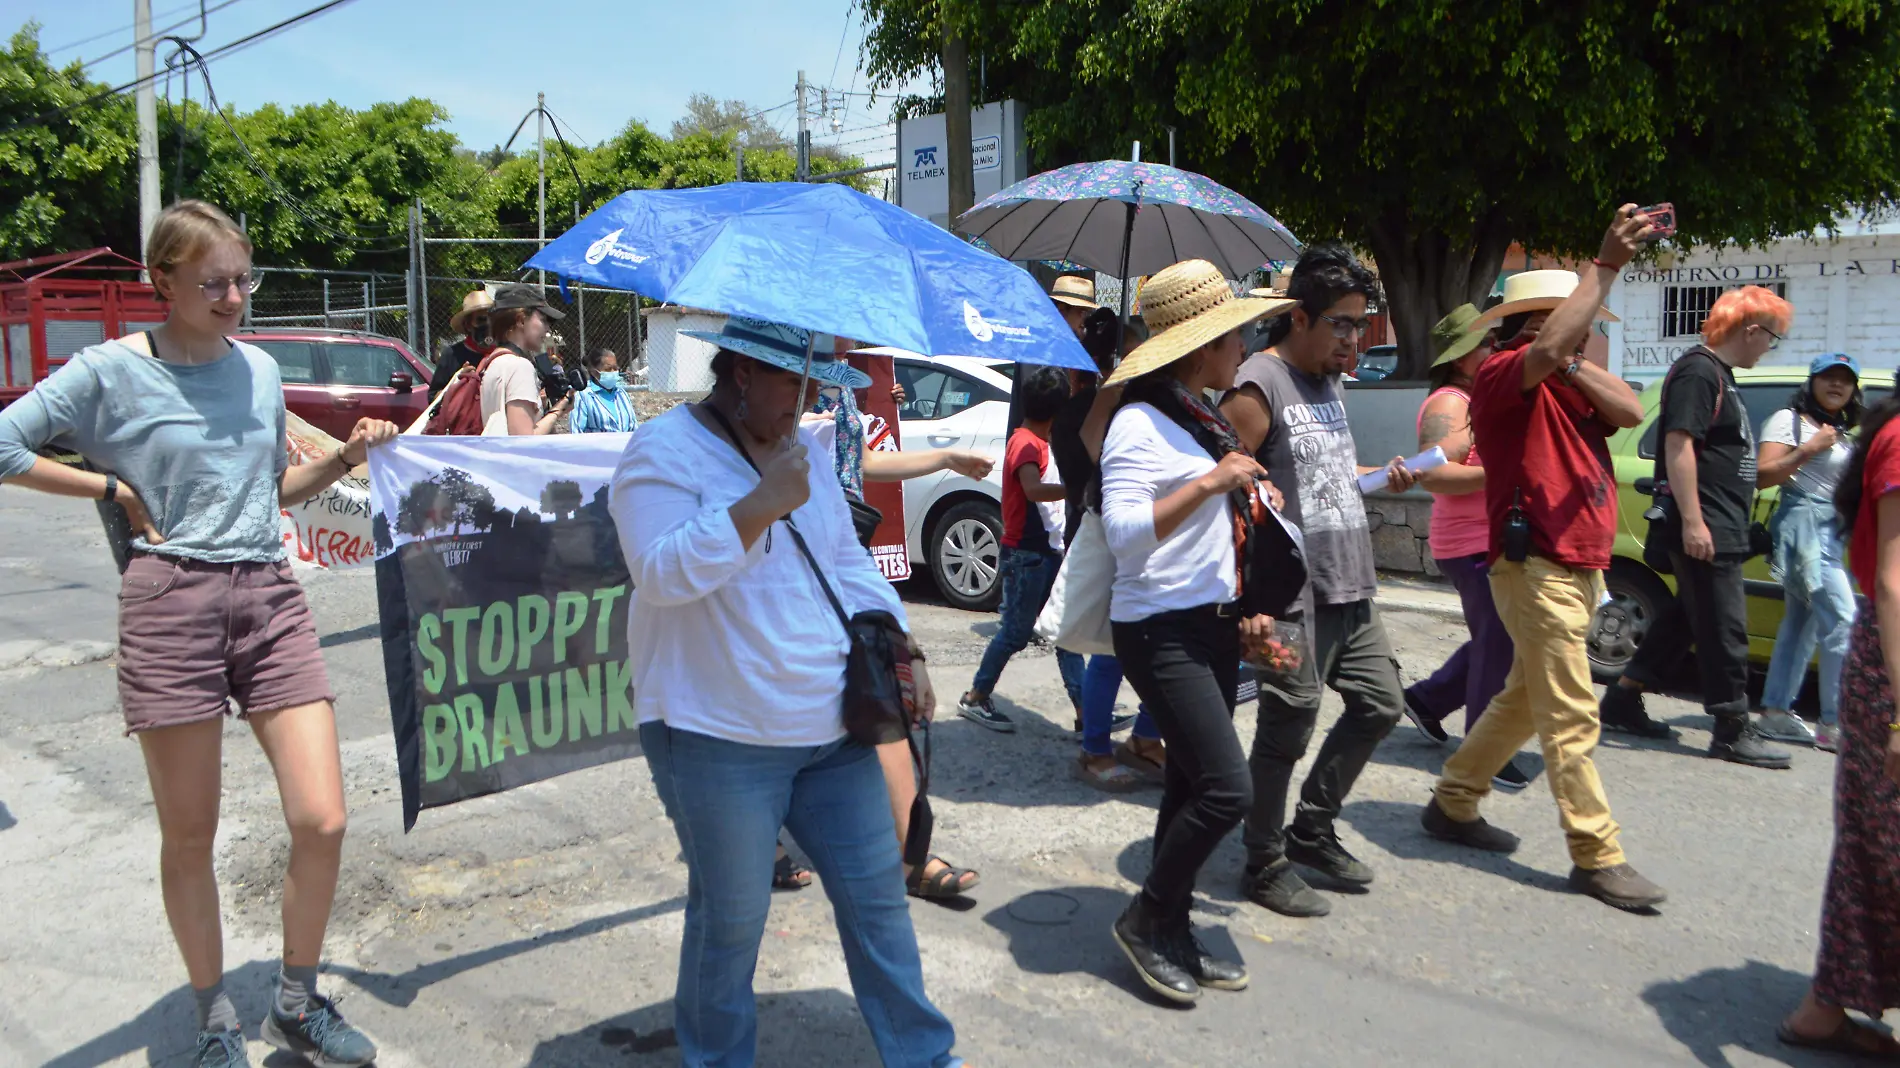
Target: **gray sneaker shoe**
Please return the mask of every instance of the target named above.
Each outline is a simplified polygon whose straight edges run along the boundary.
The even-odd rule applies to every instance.
[[[192,1068],[250,1068],[243,1035],[238,1029],[201,1031],[198,1036],[195,1058],[191,1062]]]
[[[1720,722],[1717,726],[1715,738],[1710,744],[1709,756],[1748,766],[1776,770],[1791,769],[1792,757],[1788,751],[1768,744],[1751,722],[1747,723],[1744,718],[1743,724],[1726,740],[1723,735],[1729,733]]]
[[[1762,712],[1755,724],[1757,731],[1763,738],[1779,742],[1812,746],[1816,740],[1816,731],[1805,720],[1789,711],[1770,709]]]
[[[1243,877],[1242,892],[1252,902],[1279,914],[1297,918],[1315,918],[1330,914],[1330,903],[1307,883],[1294,869],[1290,861],[1280,858],[1259,869],[1250,868]]]
[[[1009,717],[995,708],[992,698],[987,696],[975,702],[959,699],[958,710],[959,716],[992,730],[1002,733],[1013,733],[1016,729],[1016,725]]]
[[[1442,810],[1437,799],[1433,797],[1421,812],[1421,824],[1428,835],[1438,839],[1487,851],[1505,854],[1515,852],[1521,842],[1516,835],[1491,825],[1481,817],[1471,821],[1454,820]]]
[[[1653,908],[1667,901],[1667,894],[1661,887],[1641,875],[1630,865],[1625,863],[1602,869],[1584,869],[1576,866],[1569,875],[1569,884],[1576,891],[1596,898],[1616,908],[1631,911]]]
[[[369,1037],[346,1021],[330,1000],[319,996],[312,996],[305,1010],[296,1014],[282,1014],[273,1007],[260,1029],[260,1037],[270,1045],[299,1055],[318,1068],[355,1068],[372,1063],[377,1057],[377,1048]]]

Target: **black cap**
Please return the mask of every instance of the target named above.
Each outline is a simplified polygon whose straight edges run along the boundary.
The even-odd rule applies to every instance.
[[[560,320],[565,318],[565,314],[548,303],[538,287],[524,284],[512,284],[499,287],[495,292],[493,306],[489,309],[490,313],[507,309],[532,309],[541,311],[549,320]]]

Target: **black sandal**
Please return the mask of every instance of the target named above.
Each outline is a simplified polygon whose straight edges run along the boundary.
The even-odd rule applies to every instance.
[[[774,890],[800,891],[811,884],[812,872],[808,869],[796,866],[788,853],[775,861],[772,885]]]
[[[915,867],[906,879],[906,891],[911,896],[928,900],[945,900],[958,898],[980,885],[980,876],[973,870],[958,868],[949,864],[933,854],[922,864]],[[932,862],[943,865],[935,874],[926,877],[924,873],[930,869]],[[967,885],[962,885],[965,877],[973,877]]]
[[[1825,1036],[1807,1036],[1794,1031],[1784,1019],[1777,1031],[1777,1037],[1780,1042],[1790,1046],[1834,1053],[1892,1063],[1900,1060],[1900,1046],[1891,1035],[1858,1023],[1850,1017],[1844,1017],[1838,1027]]]

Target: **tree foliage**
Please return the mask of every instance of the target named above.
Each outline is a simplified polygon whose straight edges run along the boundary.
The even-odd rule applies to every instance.
[[[1028,103],[1027,132],[1040,166],[1124,155],[1131,140],[1159,143],[1174,126],[1182,165],[1229,184],[1275,214],[1305,240],[1340,236],[1375,254],[1391,300],[1405,355],[1419,368],[1430,324],[1447,309],[1487,293],[1512,240],[1541,253],[1588,255],[1617,203],[1673,200],[1681,213],[1681,244],[1766,241],[1829,226],[1842,214],[1884,207],[1900,187],[1900,8],[1888,0],[1703,0],[1695,4],[1583,0],[865,0],[868,71],[881,87],[933,71],[944,19],[964,32],[972,54],[986,54],[990,96],[1013,96]]]
[[[163,198],[202,197],[245,219],[260,264],[401,271],[407,266],[408,210],[420,197],[429,235],[534,237],[538,226],[537,169],[534,154],[469,150],[446,127],[451,116],[438,104],[418,98],[353,109],[331,102],[284,107],[266,102],[246,111],[226,99],[215,112],[194,98],[159,110],[159,153]],[[104,244],[136,256],[139,242],[136,119],[131,95],[110,96],[89,106],[73,106],[111,87],[88,80],[78,65],[56,70],[40,50],[37,27],[28,22],[0,57],[0,260]],[[547,141],[547,234],[558,237],[574,220],[628,189],[697,187],[735,180],[734,145],[744,143],[746,180],[791,181],[796,169],[791,147],[741,101],[716,102],[701,93],[668,139],[636,120],[597,147]],[[520,247],[449,244],[429,249],[430,272],[469,277],[500,277],[515,274],[523,257]],[[857,167],[859,159],[814,153],[815,174]],[[71,105],[51,121],[13,125]]]

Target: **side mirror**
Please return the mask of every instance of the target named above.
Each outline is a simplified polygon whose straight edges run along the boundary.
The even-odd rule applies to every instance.
[[[393,372],[388,383],[388,387],[400,393],[411,393],[415,387],[415,382],[413,377],[409,372],[399,372]]]

